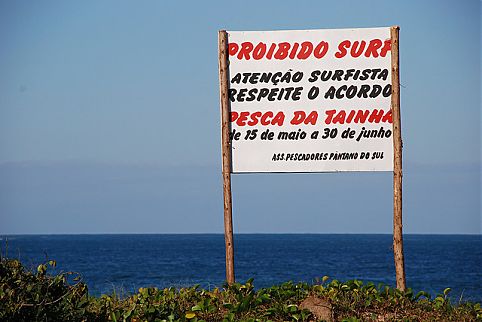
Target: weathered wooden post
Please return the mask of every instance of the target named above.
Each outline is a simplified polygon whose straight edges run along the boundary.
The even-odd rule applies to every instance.
[[[231,145],[229,135],[230,130],[229,119],[230,112],[228,92],[228,73],[228,59],[227,52],[228,44],[227,33],[224,29],[218,32],[219,66],[220,94],[222,125],[222,167],[223,183],[224,205],[224,226],[226,257],[226,279],[229,285],[235,282],[234,265],[233,227],[232,220],[232,204],[231,181],[231,171],[232,167],[231,156]]]
[[[404,291],[406,287],[403,244],[402,204],[402,147],[401,128],[400,105],[400,92],[399,69],[399,26],[391,26],[391,67],[392,87],[391,104],[393,123],[393,153],[394,158],[393,181],[394,196],[393,203],[394,207],[393,230],[393,246],[396,277],[396,284],[398,289]]]

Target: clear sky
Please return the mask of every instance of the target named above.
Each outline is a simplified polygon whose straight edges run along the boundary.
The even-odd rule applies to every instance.
[[[406,233],[481,233],[481,2],[477,0],[429,1],[190,1],[2,1],[0,5],[0,234],[31,233],[127,233],[223,232],[217,50],[217,30],[262,30],[372,27],[400,25],[402,135],[404,142],[404,229]],[[274,174],[233,176],[234,232],[390,233],[392,228],[392,175],[388,173],[349,173],[345,174]]]

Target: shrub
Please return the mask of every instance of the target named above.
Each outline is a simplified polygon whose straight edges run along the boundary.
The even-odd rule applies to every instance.
[[[9,260],[2,257],[0,265],[0,320],[5,321],[82,321],[91,320],[89,314],[88,307],[90,303],[86,285],[82,281],[70,286],[67,282],[67,278],[70,277],[77,281],[81,278],[78,274],[70,273],[61,273],[55,276],[47,275],[47,269],[56,265],[55,261],[49,261],[48,263],[39,265],[36,272],[27,271],[18,260]]]
[[[47,274],[48,269],[55,266],[55,261],[50,261],[37,267],[36,273],[26,270],[19,261],[2,258],[0,265],[0,321],[130,321],[134,322],[147,321],[187,321],[192,322],[213,321],[313,321],[317,318],[313,313],[300,307],[300,303],[308,297],[323,299],[329,302],[334,318],[339,321],[482,321],[482,311],[479,304],[467,303],[452,305],[448,297],[450,288],[433,298],[425,292],[413,293],[410,289],[404,292],[382,284],[365,283],[355,280],[343,283],[333,279],[330,283],[325,276],[320,284],[295,283],[289,282],[267,288],[255,290],[252,279],[243,284],[224,285],[222,289],[205,290],[198,287],[176,289],[140,288],[138,292],[123,298],[115,295],[89,296],[87,287],[80,279],[80,275],[70,272],[53,275]]]

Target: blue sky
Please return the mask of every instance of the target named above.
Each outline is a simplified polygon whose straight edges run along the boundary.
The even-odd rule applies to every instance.
[[[217,56],[217,33],[218,29],[237,30],[320,29],[400,25],[402,135],[404,140],[404,227],[406,233],[481,233],[481,61],[481,2],[474,0],[458,1],[306,1],[298,3],[277,1],[212,2],[112,1],[0,1],[0,233],[143,233],[206,232],[223,233]],[[390,233],[392,228],[392,177],[390,173],[351,173],[347,174],[233,175],[233,211],[235,232]]]

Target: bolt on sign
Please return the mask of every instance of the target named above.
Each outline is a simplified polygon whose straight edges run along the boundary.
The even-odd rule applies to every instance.
[[[261,172],[327,172],[350,171],[391,171],[393,167],[391,92],[391,51],[390,28],[243,32],[238,31],[228,32],[229,88],[228,94],[230,103],[230,137],[232,149],[232,173]]]

